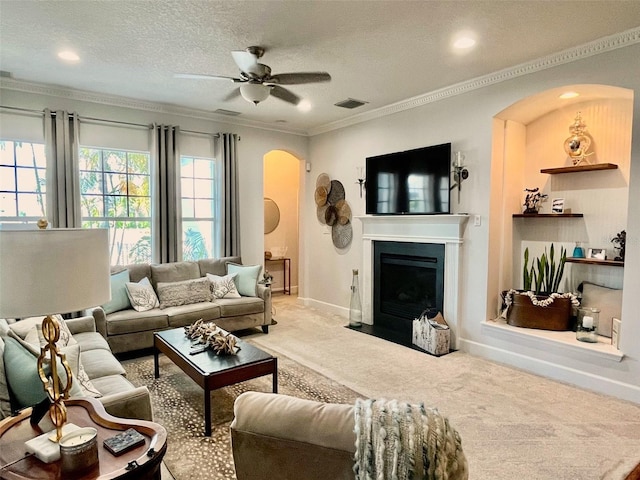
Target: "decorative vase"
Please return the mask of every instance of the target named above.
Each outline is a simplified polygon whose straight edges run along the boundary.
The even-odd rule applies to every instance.
[[[349,327],[362,327],[362,309],[359,291],[358,280],[358,270],[354,268],[351,289],[351,295],[349,315]]]
[[[560,331],[565,331],[572,330],[572,298],[554,297],[552,303],[546,306],[534,305],[527,292],[516,292],[512,294],[512,299],[507,314],[507,323],[513,326],[527,328]],[[547,295],[535,295],[536,301],[543,302],[547,301],[551,297]]]

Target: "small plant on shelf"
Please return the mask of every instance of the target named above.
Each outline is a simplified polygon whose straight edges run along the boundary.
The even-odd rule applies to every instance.
[[[542,206],[539,204],[549,196],[540,192],[538,187],[537,187],[533,189],[525,189],[526,195],[524,204],[523,205],[525,208],[523,213],[528,214],[537,214]]]
[[[617,234],[611,241],[614,245],[614,247],[618,252],[618,256],[616,256],[614,260],[619,261],[624,261],[625,256],[626,238],[626,232],[627,231],[623,230]]]

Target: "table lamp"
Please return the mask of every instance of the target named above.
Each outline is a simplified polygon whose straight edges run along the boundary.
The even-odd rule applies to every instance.
[[[60,439],[66,419],[66,410],[63,400],[68,397],[68,392],[71,382],[61,389],[56,358],[60,357],[68,379],[72,378],[65,356],[57,351],[56,345],[60,332],[58,322],[52,315],[78,311],[105,303],[110,299],[110,283],[108,229],[43,229],[39,230],[0,230],[0,318],[14,319],[45,315],[42,326],[43,335],[47,341],[38,359],[39,372],[50,401],[49,413],[56,430],[56,442]],[[42,367],[46,358],[50,358],[51,372],[47,375]]]

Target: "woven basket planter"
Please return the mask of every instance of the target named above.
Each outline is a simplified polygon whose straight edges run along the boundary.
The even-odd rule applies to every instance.
[[[538,306],[533,304],[530,297],[523,293],[514,293],[512,296],[512,303],[507,312],[507,323],[513,326],[527,328],[560,331],[572,330],[573,326],[572,313],[572,302],[570,298],[555,298],[551,304],[547,306]],[[548,298],[548,296],[542,295],[536,295],[537,300],[543,300]]]

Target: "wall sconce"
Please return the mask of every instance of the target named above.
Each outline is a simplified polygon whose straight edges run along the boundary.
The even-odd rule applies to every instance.
[[[357,171],[357,182],[355,183],[359,184],[360,190],[360,198],[362,198],[363,194],[363,189],[365,186],[365,184],[364,167],[358,166],[360,167],[356,167]]]
[[[462,152],[459,151],[454,153],[453,168],[452,170],[455,182],[450,189],[457,187],[458,191],[458,204],[460,200],[461,183],[469,177],[469,173],[467,169],[463,164],[465,157]]]

